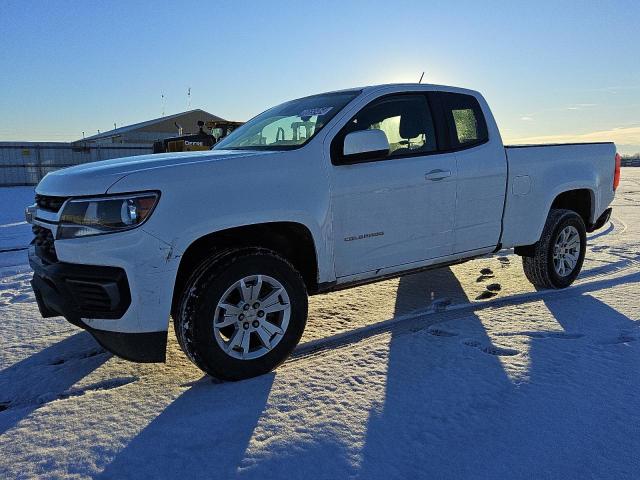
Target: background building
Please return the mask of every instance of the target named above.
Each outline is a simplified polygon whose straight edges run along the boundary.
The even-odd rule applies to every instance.
[[[199,109],[188,111],[118,128],[73,142],[0,142],[0,186],[35,185],[49,172],[65,167],[102,160],[153,153],[154,142],[178,135],[181,127],[184,134],[199,132],[197,121],[220,121],[224,119]]]
[[[196,109],[162,117],[118,128],[91,136],[73,143],[83,142],[90,144],[117,144],[130,143],[141,144],[148,143],[152,145],[154,142],[178,135],[181,127],[184,134],[199,132],[198,131],[197,121],[222,121],[222,118],[207,112],[200,109]]]

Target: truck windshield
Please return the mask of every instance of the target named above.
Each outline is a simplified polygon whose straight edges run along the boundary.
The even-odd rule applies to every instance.
[[[356,90],[316,95],[287,102],[266,111],[253,118],[215,145],[214,150],[284,150],[297,148],[305,144],[314,136],[343,108],[361,92]]]

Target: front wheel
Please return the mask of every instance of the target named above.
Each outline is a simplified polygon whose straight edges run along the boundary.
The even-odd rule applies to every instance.
[[[272,251],[261,249],[251,249],[229,252],[205,260],[196,270],[185,286],[174,323],[178,342],[191,361],[208,374],[225,380],[239,380],[267,373],[283,362],[296,346],[304,330],[307,314],[307,293],[301,276],[289,262]]]
[[[541,238],[534,246],[533,256],[526,256],[522,259],[524,272],[529,281],[537,288],[566,288],[574,282],[581,270],[586,252],[586,230],[584,222],[580,216],[574,211],[565,209],[552,209],[548,217]]]

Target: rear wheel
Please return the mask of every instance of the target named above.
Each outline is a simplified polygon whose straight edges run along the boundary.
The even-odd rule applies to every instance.
[[[185,286],[174,323],[179,343],[187,355],[197,366],[210,375],[227,380],[240,380],[269,372],[283,362],[296,346],[304,330],[307,314],[307,296],[304,283],[300,275],[288,261],[272,251],[261,249],[249,249],[240,251],[233,251],[207,259],[199,266]]]
[[[552,209],[548,217],[541,238],[534,246],[533,255],[523,257],[523,268],[526,276],[531,283],[538,288],[565,288],[574,282],[581,270],[586,250],[586,230],[583,219],[575,211],[563,209]]]

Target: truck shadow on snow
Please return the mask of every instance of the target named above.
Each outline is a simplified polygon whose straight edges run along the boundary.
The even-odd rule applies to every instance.
[[[120,479],[127,478],[233,478],[241,462],[254,430],[265,408],[275,375],[271,374],[240,382],[215,384],[205,377],[190,388],[172,403],[120,452],[98,478]]]
[[[214,384],[203,379],[185,392],[140,432],[106,468],[100,478],[150,477],[167,478],[233,477],[242,476],[261,478],[275,472],[313,478],[530,478],[535,471],[565,478],[603,474],[622,478],[632,466],[629,461],[640,448],[639,437],[632,434],[633,421],[620,423],[619,410],[640,407],[628,387],[638,383],[637,355],[628,354],[621,359],[624,372],[609,372],[602,364],[607,349],[636,339],[628,333],[639,324],[590,295],[587,288],[570,298],[553,296],[543,301],[561,328],[550,332],[506,332],[527,338],[527,378],[510,379],[501,358],[523,356],[523,352],[493,344],[477,315],[471,313],[440,328],[427,325],[411,334],[391,332],[383,407],[370,412],[360,461],[356,467],[343,442],[322,431],[313,432],[313,439],[300,446],[277,443],[262,457],[246,458],[246,449],[261,418],[274,409],[286,424],[288,417],[285,407],[268,404],[276,373],[238,383]],[[451,270],[447,268],[401,278],[395,302],[396,316],[427,308],[433,299],[444,297],[465,299],[464,290]],[[638,274],[597,283],[601,287],[639,281]],[[606,450],[607,462],[589,452]],[[281,429],[295,428],[295,419]],[[585,341],[593,351],[584,354]],[[621,442],[621,431],[628,433]],[[238,470],[242,465],[254,468]]]
[[[181,476],[196,478],[207,476],[218,478],[232,478],[236,476],[244,458],[247,447],[261,418],[269,408],[268,400],[276,373],[263,376],[243,382],[215,384],[205,377],[180,396],[127,445],[105,469],[99,478],[149,477],[170,478]],[[411,312],[427,308],[435,298],[459,296],[459,288],[450,280],[453,275],[448,268],[411,276],[410,286],[402,279],[394,316],[405,315]],[[350,471],[349,461],[345,458],[339,440],[325,436],[323,432],[317,432],[317,436],[322,439],[314,452],[322,457],[331,456],[331,462],[318,464],[309,451],[292,456],[288,453],[282,452],[286,458],[277,465],[270,464],[270,460],[265,460],[270,471],[285,475],[289,465],[295,464],[293,471],[302,472],[307,471],[312,478],[325,478],[324,474],[340,479],[341,472]],[[361,339],[373,334],[377,331],[364,328],[364,332],[355,334]],[[262,463],[248,475],[262,477]],[[349,336],[338,335],[340,341],[352,342]],[[429,290],[426,298],[423,292]],[[419,284],[424,288],[415,288]]]
[[[74,385],[106,362],[112,356],[98,346],[88,332],[78,332],[5,369],[0,372],[0,405],[4,406],[0,419],[0,436],[14,426],[21,420],[48,402],[80,394],[82,390],[72,389]]]
[[[428,478],[538,478],[548,475],[558,478],[584,478],[591,477],[632,478],[635,467],[628,462],[640,448],[640,437],[633,433],[635,422],[620,415],[620,411],[636,411],[640,402],[632,391],[640,380],[637,354],[616,355],[616,372],[602,365],[612,355],[606,348],[639,340],[631,331],[637,331],[638,323],[586,293],[568,298],[554,296],[543,301],[562,330],[550,332],[514,332],[508,335],[521,335],[527,338],[528,370],[525,378],[509,378],[500,357],[525,353],[493,346],[476,314],[463,319],[465,339],[446,329],[442,341],[451,345],[424,352],[393,336],[389,350],[387,383],[383,410],[370,415],[359,478],[423,477]],[[457,354],[467,361],[450,363],[438,352]],[[463,346],[479,347],[473,355],[458,348]],[[402,281],[411,293],[413,278],[408,277]],[[402,305],[405,288],[399,288],[397,302]],[[607,462],[594,452],[604,452]],[[458,282],[452,274],[449,282]]]

